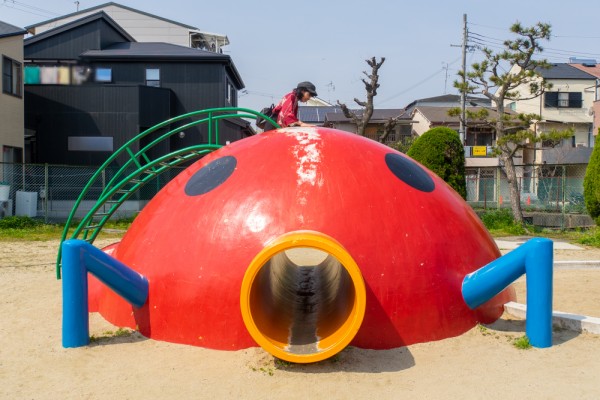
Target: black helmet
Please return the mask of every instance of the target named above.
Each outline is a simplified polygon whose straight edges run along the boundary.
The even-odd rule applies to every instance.
[[[316,93],[316,88],[314,84],[308,81],[303,81],[305,82],[301,82],[297,85],[297,89],[304,89],[308,91],[312,96],[318,96],[317,91]]]

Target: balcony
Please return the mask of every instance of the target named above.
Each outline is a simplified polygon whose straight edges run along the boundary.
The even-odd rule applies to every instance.
[[[464,146],[465,156],[465,167],[494,167],[499,165],[499,158],[493,155],[493,146]]]
[[[538,150],[536,156],[537,163],[548,164],[588,164],[593,148],[584,146],[578,146],[576,147],[561,147]]]

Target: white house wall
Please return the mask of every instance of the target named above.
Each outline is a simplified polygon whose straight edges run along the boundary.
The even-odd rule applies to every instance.
[[[413,115],[411,119],[415,122],[412,125],[412,130],[416,135],[420,136],[430,129],[431,126],[430,123],[424,116],[421,112],[417,110]]]
[[[125,9],[112,5],[99,9],[95,9],[88,12],[83,12],[74,16],[60,19],[47,24],[42,25],[35,27],[35,33],[39,34],[48,30],[99,12],[103,11],[107,14],[126,31],[138,42],[164,42],[184,46],[190,46],[189,29],[182,26]]]
[[[555,92],[582,92],[582,108],[553,108],[544,107],[544,95],[532,99],[516,101],[514,111],[521,113],[533,113],[541,115],[542,120],[548,120],[575,123],[583,123],[592,124],[592,118],[590,110],[593,105],[595,95],[594,91],[595,79],[585,80],[561,79],[550,79],[547,81],[553,84],[552,88],[548,91]],[[528,86],[523,86],[515,90],[521,93],[521,97],[527,98],[529,94]],[[504,105],[508,108],[514,100],[507,100]]]
[[[24,108],[23,97],[18,97],[3,93],[0,88],[0,126],[0,162],[4,161],[2,151],[3,146],[8,146],[24,149]],[[23,64],[23,36],[18,35],[9,37],[0,38],[0,64],[2,61],[2,56],[8,57]],[[23,92],[23,86],[20,91]]]

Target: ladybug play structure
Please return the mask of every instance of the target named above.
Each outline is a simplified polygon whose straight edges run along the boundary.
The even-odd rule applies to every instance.
[[[403,154],[370,139],[334,129],[318,128],[284,128],[263,133],[220,147],[217,121],[233,117],[252,118],[259,114],[249,109],[209,109],[178,118],[201,118],[168,132],[138,151],[134,145],[143,136],[179,121],[174,118],[139,135],[112,156],[91,181],[122,152],[131,157],[103,190],[99,200],[76,227],[71,239],[63,242],[56,269],[63,279],[63,347],[78,347],[89,343],[88,312],[97,310],[114,325],[138,329],[145,337],[215,349],[236,350],[258,345],[275,356],[288,361],[304,363],[327,359],[350,344],[361,348],[386,349],[461,335],[479,322],[490,323],[502,316],[504,304],[516,298],[511,283],[525,273],[527,278],[527,335],[533,347],[551,346],[552,264],[552,241],[536,238],[503,256],[471,207],[440,178]],[[106,221],[133,192],[171,166],[203,156],[167,184],[143,209],[121,241],[102,250],[91,244]],[[149,148],[192,125],[208,123],[208,142],[151,160],[147,155]],[[78,206],[78,202],[66,227],[63,240]]]

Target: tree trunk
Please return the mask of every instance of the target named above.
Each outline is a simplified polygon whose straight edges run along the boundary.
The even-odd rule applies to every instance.
[[[510,199],[511,207],[513,215],[515,222],[522,226],[524,225],[523,213],[521,207],[519,183],[517,179],[515,166],[514,161],[510,154],[505,154],[503,151],[502,158],[504,163],[510,190]]]
[[[512,150],[509,144],[507,144],[501,147],[502,152],[501,157],[504,163],[510,190],[510,196],[511,208],[515,222],[524,227],[523,212],[522,214],[519,184],[517,177]],[[498,115],[498,119],[496,123],[496,128],[497,140],[504,136],[505,129],[502,117],[504,114],[504,98],[502,97],[494,99],[497,109]]]
[[[360,136],[365,136],[364,133],[365,129],[365,125],[364,124],[359,122],[358,124],[357,122],[357,134]]]

